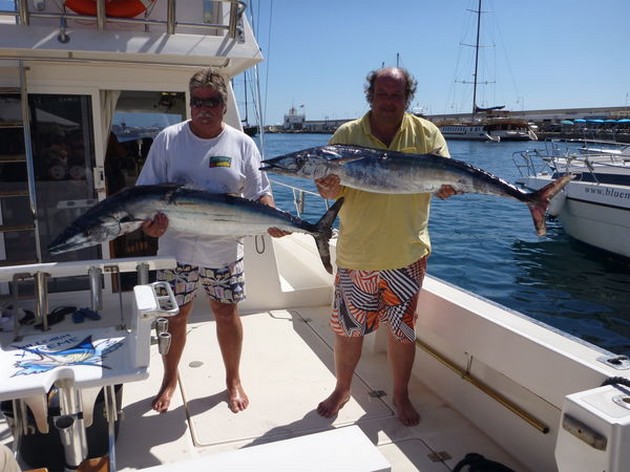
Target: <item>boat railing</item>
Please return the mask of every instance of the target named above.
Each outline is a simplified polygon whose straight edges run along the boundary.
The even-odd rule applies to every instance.
[[[553,172],[553,170],[548,159],[546,159],[544,152],[538,149],[529,149],[531,150],[520,151],[513,153],[513,161],[521,177],[528,177]]]
[[[168,34],[174,34],[178,28],[194,28],[203,29],[204,34],[214,34],[207,31],[224,31],[230,39],[239,38],[243,32],[242,22],[246,4],[240,0],[213,0],[204,2],[204,8],[210,8],[214,4],[229,4],[229,17],[225,23],[207,22],[203,14],[201,22],[183,22],[178,20],[176,0],[166,0],[166,20],[149,18],[151,11],[158,2],[152,2],[147,9],[143,18],[120,18],[106,15],[106,0],[95,0],[96,16],[77,14],[69,11],[64,7],[60,7],[59,11],[47,11],[43,1],[18,0],[14,3],[14,10],[0,10],[0,20],[13,17],[17,25],[28,26],[33,19],[54,19],[59,20],[60,30],[60,36],[63,37],[69,19],[78,20],[96,20],[96,26],[98,30],[107,30],[107,23],[118,24],[140,24],[148,28],[153,25],[160,25],[164,26]]]
[[[555,140],[548,140],[543,142],[544,149],[530,149],[523,151],[518,151],[513,154],[513,161],[521,177],[534,176],[538,174],[551,174],[555,172],[568,172],[571,164],[577,161],[583,161],[583,157],[578,156],[572,151],[567,142]]]
[[[296,214],[299,218],[305,213],[306,203],[307,196],[318,201],[323,201],[327,211],[330,207],[330,204],[328,200],[323,198],[319,193],[284,182],[279,181],[274,179],[270,179],[272,186],[276,186],[282,188],[292,195],[292,203],[295,209]]]
[[[570,143],[555,141],[546,141],[544,149],[535,149],[516,152],[513,155],[513,161],[521,177],[531,177],[539,175],[570,174],[575,174],[577,180],[584,180],[595,183],[616,182],[619,177],[609,177],[617,175],[626,175],[630,167],[623,156],[602,153],[598,154],[585,154],[576,149],[571,148]]]

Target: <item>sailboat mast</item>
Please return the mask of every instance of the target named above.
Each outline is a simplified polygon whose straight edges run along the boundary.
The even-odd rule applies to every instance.
[[[244,92],[245,108],[245,115],[243,120],[242,120],[247,126],[248,122],[248,108],[247,87],[247,72],[245,71],[244,70],[243,75]]]
[[[472,118],[474,119],[477,109],[476,97],[477,97],[478,71],[479,52],[480,42],[481,13],[481,8],[482,0],[479,0],[478,4],[477,17],[477,27],[475,49],[475,65],[473,77],[473,90],[472,113]]]

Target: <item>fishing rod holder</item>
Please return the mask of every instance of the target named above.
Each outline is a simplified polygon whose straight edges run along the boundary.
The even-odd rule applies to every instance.
[[[76,390],[72,379],[61,379],[55,382],[59,396],[60,416],[54,417],[54,425],[59,432],[62,445],[64,449],[65,465],[66,469],[74,470],[78,468],[88,454],[88,447],[86,429],[83,418],[83,406],[80,392]]]
[[[171,340],[171,335],[168,331],[168,319],[163,317],[155,319],[155,327],[157,339],[159,353],[163,356],[167,354],[170,348]]]
[[[110,472],[116,471],[115,450],[116,428],[121,412],[122,390],[124,383],[147,379],[149,374],[150,350],[154,324],[158,337],[158,350],[165,355],[170,344],[167,318],[179,314],[179,309],[171,287],[167,282],[147,283],[149,270],[172,269],[177,264],[173,258],[153,257],[140,260],[121,259],[67,262],[0,267],[0,282],[12,282],[12,294],[16,300],[35,298],[37,316],[41,318],[42,330],[34,326],[17,324],[22,333],[0,331],[0,405],[14,437],[13,448],[25,463],[34,468],[71,471],[81,469],[88,457],[107,456]],[[50,328],[46,322],[50,297],[66,301],[76,290],[71,283],[69,293],[48,293],[49,279],[87,276],[89,286],[80,297],[89,296],[92,308],[96,311],[114,303],[110,310],[92,324],[62,320]],[[104,295],[103,273],[134,272],[143,284],[135,286],[131,297],[125,296],[125,306],[120,293]],[[126,312],[128,320],[121,324],[113,316],[117,297],[120,304],[121,318]],[[19,297],[20,285],[26,282],[32,284],[30,296]]]

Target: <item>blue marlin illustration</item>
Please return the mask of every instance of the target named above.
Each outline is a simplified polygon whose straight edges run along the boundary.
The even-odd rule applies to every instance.
[[[110,367],[102,365],[102,361],[112,352],[123,346],[123,341],[119,340],[107,339],[100,342],[95,345],[92,341],[92,337],[90,334],[82,341],[72,347],[58,350],[54,350],[43,347],[31,348],[23,346],[12,346],[35,356],[17,361],[14,365],[19,370],[12,376],[23,375],[27,375],[45,372],[61,366],[72,366],[76,365],[95,366],[109,369]]]

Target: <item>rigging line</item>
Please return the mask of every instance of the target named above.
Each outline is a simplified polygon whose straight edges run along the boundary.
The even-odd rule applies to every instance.
[[[501,27],[501,23],[497,17],[496,18],[496,12],[493,16],[493,22],[497,32],[501,48],[502,48],[503,55],[506,62],[511,81],[517,96],[521,96],[520,92],[517,85],[507,51],[507,47],[505,42],[503,38]]]
[[[260,80],[258,72],[258,64],[256,64],[253,69],[254,77],[255,88],[256,98],[254,101],[254,111],[259,128],[258,132],[260,144],[260,149],[261,155],[264,160],[265,154],[264,120],[264,116],[261,112],[261,106],[262,100],[260,86]]]
[[[265,80],[264,97],[264,101],[260,103],[262,103],[263,107],[262,112],[262,116],[267,117],[268,92],[269,86],[269,72],[270,68],[271,48],[271,34],[272,30],[273,8],[274,0],[270,0],[269,5],[269,21],[268,26],[267,49],[267,53],[265,54],[266,60]]]
[[[262,98],[261,100],[260,81],[258,62],[252,68],[253,79],[254,85],[251,80],[247,85],[248,70],[243,72],[246,99],[245,104],[245,109],[246,123],[249,124],[247,121],[248,108],[247,95],[247,89],[249,88],[252,98],[254,109],[255,121],[258,126],[258,132],[261,156],[264,158],[264,117],[261,110]],[[250,0],[250,4],[248,9],[249,13],[249,19],[254,38],[258,38],[258,26],[260,22],[261,12],[261,8],[256,8],[254,0]],[[260,43],[258,42],[260,51]]]
[[[255,2],[254,0],[250,0],[248,8],[249,8],[250,14],[250,22],[254,35],[254,37],[257,37],[258,25],[258,23],[260,19],[260,9],[258,9],[258,13],[255,13]]]
[[[476,25],[476,16],[470,14],[475,12],[475,4],[478,0],[469,0],[470,6],[462,10],[461,22],[459,29],[460,35],[457,48],[455,66],[447,97],[445,104],[445,113],[460,113],[465,110],[468,102],[471,102],[472,96],[472,90],[467,87],[459,88],[456,83],[471,82],[467,77],[468,72],[472,74],[473,67],[472,60],[472,55],[467,53],[468,47],[474,47],[470,40]]]

